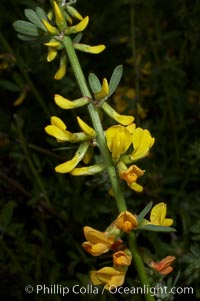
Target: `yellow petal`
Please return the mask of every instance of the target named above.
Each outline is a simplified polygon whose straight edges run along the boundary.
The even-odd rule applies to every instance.
[[[161,202],[162,203],[159,203],[152,208],[150,215],[150,222],[155,225],[167,226],[171,226],[173,224],[173,220],[172,219],[164,218],[166,217],[167,209],[167,205],[165,203]]]
[[[125,276],[125,271],[119,271],[114,268],[110,267],[105,267],[97,271],[96,272],[96,276],[99,281],[106,284],[104,287],[106,289],[115,288],[118,286],[119,286],[123,285]]]
[[[49,135],[55,137],[57,140],[62,141],[69,141],[73,140],[74,136],[73,134],[67,131],[64,131],[57,127],[53,125],[49,125],[45,127],[45,132]]]
[[[50,62],[55,59],[55,58],[57,55],[57,49],[54,47],[49,47],[48,50],[47,61]]]
[[[95,135],[95,130],[89,126],[79,117],[77,117],[78,123],[83,132],[87,135],[91,137],[94,137]]]
[[[162,226],[167,226],[167,227],[172,225],[173,223],[173,219],[166,218],[166,220],[165,218],[162,224]]]
[[[107,95],[108,97],[109,91],[109,86],[106,78],[104,78],[102,84],[101,90],[98,92],[94,94],[96,100],[103,100]]]
[[[46,46],[52,47],[56,47],[56,48],[60,46],[61,45],[59,41],[50,41],[46,43],[43,44]]]
[[[150,220],[153,224],[162,225],[163,222],[166,216],[167,209],[166,208],[166,204],[162,202],[163,203],[159,203],[152,208],[150,216]]]
[[[66,126],[64,122],[59,118],[55,116],[52,116],[51,119],[51,124],[56,126],[62,130],[66,130],[67,127]]]
[[[103,232],[97,230],[91,227],[87,226],[86,225],[83,229],[86,240],[94,244],[99,243],[103,243],[109,246],[111,246],[113,244],[114,240],[111,238],[106,237],[106,234]]]
[[[92,243],[85,241],[87,242],[82,243],[82,247],[89,253],[93,256],[98,256],[103,254],[109,251],[109,249],[108,245],[106,245],[102,243],[90,244]]]
[[[99,285],[103,283],[97,279],[99,278],[96,277],[96,272],[97,271],[93,270],[89,272],[90,275],[90,279],[93,285],[96,285],[94,286]]]
[[[136,127],[136,124],[132,123],[130,124],[127,126],[126,127],[128,131],[129,129],[129,131],[132,135]]]
[[[67,173],[73,170],[79,162],[79,160],[78,156],[75,155],[71,160],[61,164],[57,166],[56,165],[55,171],[59,173]]]
[[[60,80],[64,77],[66,73],[67,59],[66,55],[62,55],[64,56],[61,56],[60,61],[60,66],[55,75],[54,74],[54,79],[59,80]]]
[[[56,2],[56,1],[53,2],[55,17],[57,26],[59,27],[65,24],[65,20],[63,16],[62,12],[59,6]]]
[[[87,16],[81,20],[77,25],[67,27],[64,31],[64,32],[67,36],[67,34],[72,34],[80,32],[84,30],[87,26],[89,21],[89,17]]]
[[[155,139],[153,138],[152,137],[149,131],[145,129],[144,131],[142,128],[136,128],[132,135],[132,142],[134,149],[133,154],[132,152],[131,157],[132,161],[136,161],[148,155],[149,153],[150,148],[153,146]]]
[[[55,95],[54,99],[56,104],[63,109],[72,109],[83,106],[89,103],[90,102],[89,98],[85,97],[77,99],[73,101],[71,101],[61,96],[62,95],[55,94]]]
[[[113,159],[116,161],[120,158],[121,155],[127,151],[131,143],[131,134],[124,126],[116,125],[111,127],[106,131],[106,138],[108,147],[112,154]]]
[[[127,185],[131,188],[131,189],[137,192],[142,192],[143,190],[143,186],[138,184],[139,183],[134,182],[130,184]]]
[[[117,276],[121,275],[121,272],[117,270],[112,267],[104,267],[99,270],[97,271],[96,272],[97,277],[101,282],[106,283],[110,280],[112,276]]]
[[[125,251],[118,251],[113,254],[113,264],[119,266],[128,266],[130,265],[132,260],[132,256],[130,250],[127,249],[125,253]]]
[[[93,54],[98,54],[102,52],[106,48],[105,45],[102,45],[92,46],[84,44],[74,43],[73,45],[76,50],[77,48],[77,50]]]
[[[128,233],[132,230],[138,227],[138,222],[136,216],[131,213],[128,211],[124,211],[122,212],[121,212],[115,221],[115,224],[117,228],[127,233]]]
[[[110,290],[114,288],[115,289],[117,287],[119,287],[123,285],[125,277],[125,272],[120,272],[120,275],[115,276],[114,275],[111,279],[104,287],[106,290]]]
[[[95,164],[97,165],[93,165],[86,167],[76,168],[72,170],[71,174],[74,176],[91,175],[98,173],[104,170],[105,168],[104,164]]]
[[[119,123],[125,126],[129,125],[134,121],[134,117],[133,116],[121,115],[116,112],[107,102],[104,102],[101,107],[103,108],[103,109],[109,117],[113,119]]]
[[[59,33],[57,28],[53,26],[47,21],[44,19],[42,19],[42,23],[43,23],[48,32],[54,35],[57,35]]]
[[[83,158],[89,146],[89,142],[82,142],[79,147],[74,156],[71,160],[66,162],[59,165],[55,167],[56,172],[61,173],[67,173],[72,171],[78,164]]]

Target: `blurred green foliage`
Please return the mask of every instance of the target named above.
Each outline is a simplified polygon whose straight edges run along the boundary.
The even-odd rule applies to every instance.
[[[109,186],[107,175],[103,173],[94,177],[75,178],[69,175],[59,175],[54,172],[54,166],[71,156],[73,149],[66,145],[67,150],[59,150],[58,145],[44,133],[44,126],[49,123],[49,116],[57,115],[65,120],[72,132],[76,129],[75,112],[64,113],[53,103],[53,96],[55,92],[72,99],[80,96],[69,66],[67,77],[57,83],[53,78],[58,62],[46,63],[46,52],[41,41],[26,43],[17,39],[11,24],[18,19],[24,19],[24,9],[40,6],[48,10],[50,1],[44,0],[33,1],[27,0],[3,0],[0,4],[0,89],[1,93],[0,120],[0,279],[1,286],[0,295],[1,300],[27,300],[24,290],[25,285],[50,284],[57,283],[68,286],[76,284],[85,285],[88,281],[88,270],[103,266],[101,261],[86,254],[80,246],[83,241],[82,226],[89,225],[102,230],[116,217],[117,213],[112,197],[108,194]],[[158,260],[170,254],[177,257],[173,273],[165,279],[157,279],[169,287],[176,280],[176,287],[192,286],[194,290],[193,300],[200,298],[199,280],[200,276],[200,227],[199,162],[200,157],[199,124],[200,88],[199,84],[200,38],[200,2],[183,0],[171,1],[147,0],[109,0],[84,1],[78,0],[76,6],[82,14],[90,16],[90,23],[84,37],[84,42],[95,44],[104,42],[107,46],[106,52],[98,56],[79,54],[86,77],[91,72],[95,72],[100,78],[104,76],[110,77],[112,70],[119,64],[124,64],[124,74],[119,89],[111,101],[120,107],[120,101],[126,102],[125,112],[133,112],[138,125],[148,128],[156,139],[150,158],[143,161],[142,166],[147,172],[142,180],[145,188],[144,193],[138,194],[123,187],[129,210],[138,214],[149,201],[165,201],[168,205],[168,216],[173,217],[177,231],[171,234],[143,233],[138,240],[142,247],[149,248]],[[99,300],[114,300],[123,299],[141,301],[143,296],[120,296],[116,295],[98,296]],[[130,268],[125,286],[136,285],[134,268]],[[191,299],[191,296],[178,295],[172,296],[160,296],[158,300],[172,300]],[[88,294],[73,296],[73,298],[92,300],[97,296]],[[46,300],[44,295],[29,294],[29,300]],[[49,300],[62,300],[62,296],[50,295]],[[23,101],[20,105],[13,105],[20,96]]]

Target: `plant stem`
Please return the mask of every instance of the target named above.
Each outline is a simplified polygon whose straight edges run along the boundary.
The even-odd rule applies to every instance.
[[[92,122],[93,126],[96,132],[97,138],[96,136],[97,142],[99,147],[105,164],[109,175],[116,201],[119,212],[127,210],[125,201],[121,190],[119,186],[118,180],[118,176],[116,172],[115,166],[113,164],[106,142],[98,110],[92,103],[88,105],[89,112]],[[70,37],[66,36],[61,40],[64,46],[71,64],[72,68],[78,84],[83,96],[86,97],[93,98],[89,90],[81,67],[75,51]]]
[[[107,146],[98,110],[91,102],[88,106],[89,113],[92,121],[93,126],[96,132],[96,137],[98,145],[109,175],[116,202],[119,212],[126,211],[127,209],[125,200],[119,185],[118,176],[114,165],[112,161],[110,153]],[[62,42],[66,51],[74,73],[76,79],[80,89],[83,96],[93,98],[89,90],[87,85],[86,80],[81,67],[70,37],[66,36],[62,40]],[[135,266],[142,285],[146,287],[150,285],[147,277],[143,262],[137,248],[135,234],[132,232],[129,237],[129,246],[133,256],[135,262]],[[145,298],[146,301],[153,301],[154,297],[146,293]]]
[[[150,288],[150,283],[146,273],[144,265],[138,249],[136,239],[134,232],[132,232],[128,235],[128,239],[129,247],[131,251],[133,258],[135,267],[137,271],[140,281],[143,286],[143,289],[145,293],[146,291],[146,289]],[[147,293],[145,295],[145,300],[148,301],[155,301],[155,300],[154,296],[150,295],[147,290]]]

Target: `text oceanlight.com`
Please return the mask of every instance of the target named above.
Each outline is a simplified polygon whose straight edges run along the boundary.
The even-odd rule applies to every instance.
[[[99,287],[89,284],[86,286],[82,286],[77,284],[71,287],[63,286],[59,284],[47,285],[43,284],[39,284],[34,287],[31,285],[27,285],[25,288],[25,292],[29,294],[32,293],[48,295],[59,295],[64,296],[70,293],[77,295],[79,294],[83,295],[88,294],[96,295],[100,294],[104,294],[106,291],[104,287]],[[111,294],[131,295],[135,295],[148,294],[152,296],[164,295],[173,294],[194,294],[194,291],[192,287],[172,287],[168,288],[167,286],[158,286],[154,287],[149,285],[138,287],[130,286],[132,287],[124,287],[126,286],[119,287],[112,285],[108,291]]]

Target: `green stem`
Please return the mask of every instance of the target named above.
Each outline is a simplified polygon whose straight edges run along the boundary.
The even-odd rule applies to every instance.
[[[106,141],[99,114],[98,110],[92,103],[88,105],[89,112],[92,122],[92,123],[97,135],[97,142],[99,147],[105,164],[110,178],[111,183],[114,193],[118,209],[120,212],[126,210],[126,205],[123,194],[119,186],[118,177],[115,167],[113,164],[109,151],[107,147]],[[75,51],[70,37],[66,36],[61,40],[64,46],[71,64],[72,68],[78,84],[83,96],[86,97],[93,98],[89,90],[81,67]]]
[[[119,212],[127,210],[126,203],[119,184],[118,177],[115,167],[112,161],[110,153],[107,146],[105,137],[101,122],[98,110],[92,103],[88,105],[89,112],[92,122],[93,126],[96,132],[98,145],[109,175],[116,202]],[[87,83],[75,51],[70,37],[66,36],[61,40],[65,48],[75,76],[78,84],[83,96],[93,98],[88,88]],[[142,285],[146,288],[149,284],[148,280],[143,262],[137,248],[135,234],[132,232],[129,237],[129,246],[134,258],[135,264],[136,269]],[[145,296],[146,301],[152,301],[155,299],[147,293]]]
[[[146,273],[144,265],[141,257],[137,246],[136,237],[134,233],[132,232],[128,235],[128,239],[129,247],[132,253],[134,264],[138,274],[140,280],[142,285],[143,285],[144,291],[150,288],[150,283]],[[155,301],[155,300],[154,296],[150,295],[147,290],[147,293],[145,293],[145,300],[148,301]]]

